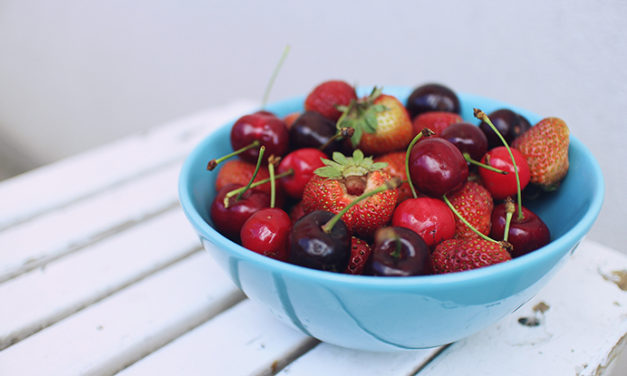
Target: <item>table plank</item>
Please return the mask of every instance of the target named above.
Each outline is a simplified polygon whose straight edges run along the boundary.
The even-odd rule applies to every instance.
[[[200,252],[121,291],[35,334],[0,352],[0,375],[70,375],[111,374],[138,360],[241,300],[243,296],[213,261],[206,252]]]
[[[480,370],[482,375],[599,375],[612,359],[613,350],[624,344],[627,327],[627,257],[617,252],[592,241],[584,241],[569,261],[540,293],[526,305],[494,326],[471,337],[453,344],[425,368],[419,375],[436,376],[446,376],[473,369]],[[539,326],[526,326],[519,323],[520,318],[538,320]]]
[[[0,230],[24,221],[38,215],[107,189],[142,174],[183,159],[196,144],[211,130],[220,125],[252,110],[256,105],[250,101],[239,101],[228,105],[203,112],[109,144],[37,169],[0,183]]]
[[[0,232],[0,282],[8,279],[89,245],[162,212],[177,206],[177,178],[182,164],[176,163],[169,167],[117,186],[58,210],[41,215],[31,220],[12,227]]]
[[[192,375],[270,375],[290,361],[315,345],[318,341],[281,323],[264,308],[252,301],[247,299],[145,358],[120,373],[120,376],[169,374]]]
[[[0,300],[7,309],[0,310],[0,350],[32,334],[42,328],[46,327],[103,298],[191,254],[200,250],[200,244],[194,231],[185,218],[181,210],[170,211],[60,260],[51,263],[44,268],[33,270],[0,285]]]

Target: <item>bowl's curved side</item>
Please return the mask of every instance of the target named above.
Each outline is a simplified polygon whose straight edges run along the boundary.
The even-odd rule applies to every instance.
[[[570,149],[571,169],[559,191],[529,205],[549,226],[553,234],[552,243],[527,255],[502,264],[462,273],[408,278],[380,278],[364,276],[351,276],[308,269],[270,259],[249,251],[225,238],[211,227],[208,208],[215,194],[213,187],[216,174],[205,170],[207,160],[230,152],[229,134],[232,122],[218,129],[195,148],[184,163],[179,180],[179,196],[184,212],[198,233],[205,247],[247,296],[264,304],[282,320],[306,333],[324,341],[351,348],[380,351],[389,351],[437,346],[459,340],[492,324],[532,298],[550,278],[591,227],[600,210],[604,193],[603,179],[598,165],[587,149],[573,136]],[[533,124],[539,120],[538,116],[505,103],[471,95],[460,94],[464,120],[478,124],[472,118],[472,107],[478,107],[488,113],[499,108],[506,107],[525,115]],[[296,111],[302,111],[302,96],[271,105],[267,108],[281,116]],[[411,92],[407,88],[388,88],[384,91],[403,99]]]

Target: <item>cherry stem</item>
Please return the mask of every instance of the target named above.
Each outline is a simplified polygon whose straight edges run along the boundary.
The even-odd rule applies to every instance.
[[[239,193],[236,199],[236,201],[241,199],[242,195],[249,189],[257,175],[260,168],[263,156],[265,152],[265,146],[261,146],[258,157],[255,169],[251,178],[248,183],[245,187],[243,191]]]
[[[487,236],[479,231],[466,220],[455,208],[449,200],[446,195],[446,194],[442,195],[443,200],[455,215],[467,226],[475,233],[483,239],[492,242],[497,243],[501,243]]]
[[[399,259],[401,255],[402,243],[400,239],[400,238],[396,232],[392,230],[394,234],[395,248],[393,252],[391,254],[392,257],[396,259]]]
[[[501,174],[505,175],[509,173],[508,171],[501,170],[473,159],[472,158],[468,153],[463,153],[464,158],[467,162],[475,165],[481,168],[482,168]]]
[[[225,196],[225,207],[228,207],[227,203],[229,198],[230,198],[239,193],[244,191],[246,187],[242,187],[238,188],[228,192]],[[252,183],[249,188],[251,189],[256,187],[267,183],[270,182],[271,178],[268,178]],[[282,173],[275,175],[275,180],[278,179],[288,176],[294,173],[294,169],[290,169]]]
[[[290,46],[286,45],[283,52],[281,57],[277,65],[274,70],[266,88],[263,96],[261,108],[265,108],[269,97],[270,92],[276,78],[277,77],[281,67],[283,64],[290,50]]]
[[[222,157],[209,161],[207,166],[207,170],[212,171],[217,165],[225,160],[238,155],[248,150],[259,146],[260,144],[259,140],[254,140],[252,143]]]
[[[413,197],[413,198],[417,198],[417,193],[413,184],[410,174],[409,166],[409,162],[411,151],[413,147],[423,136],[427,137],[436,133],[427,128],[422,129],[412,140],[409,145],[406,152],[405,159],[405,170],[408,181]]]
[[[505,201],[506,219],[504,232],[503,239],[504,241],[508,241],[508,238],[510,226],[513,214],[515,212],[515,208],[513,202],[513,200],[508,196]]]
[[[275,180],[276,180],[275,173],[275,167],[274,169],[275,164],[279,162],[280,158],[273,155],[268,158],[268,166],[270,183],[271,187],[270,206],[270,208],[275,208],[276,189],[276,185]]]
[[[518,213],[518,219],[522,220],[524,217],[522,210],[522,200],[520,180],[519,175],[518,168],[515,161],[512,151],[507,142],[502,135],[494,125],[486,114],[480,109],[474,108],[474,116],[478,119],[483,121],[489,125],[491,129],[495,132],[507,150],[513,164],[515,173],[517,189]]]
[[[335,224],[340,220],[343,215],[347,212],[355,205],[361,201],[370,197],[377,194],[390,189],[394,189],[401,185],[401,179],[397,177],[394,177],[383,184],[371,190],[372,191],[365,192],[350,203],[345,207],[325,224],[320,228],[326,233],[330,233]]]
[[[337,140],[345,138],[351,138],[354,133],[354,128],[348,127],[343,127],[338,129],[338,132],[317,149],[321,151],[322,151],[328,147],[331,143]]]

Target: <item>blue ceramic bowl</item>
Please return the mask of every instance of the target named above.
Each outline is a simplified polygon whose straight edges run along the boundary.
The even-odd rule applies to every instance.
[[[208,210],[215,195],[214,184],[217,173],[205,171],[207,161],[231,151],[229,138],[232,122],[216,130],[200,143],[187,158],[180,175],[179,192],[182,207],[201,239],[203,245],[244,293],[250,298],[268,307],[279,319],[309,335],[326,342],[349,348],[378,351],[393,351],[426,348],[447,344],[469,336],[495,323],[531,299],[549,280],[590,229],[600,210],[604,193],[603,179],[599,166],[589,151],[579,140],[571,136],[569,173],[556,193],[547,195],[540,201],[524,203],[546,222],[552,233],[552,243],[536,251],[505,263],[465,272],[417,277],[386,277],[354,276],[314,270],[274,260],[252,252],[225,238],[212,227]],[[464,121],[478,123],[472,116],[473,106],[488,112],[505,107],[521,113],[534,125],[540,119],[538,115],[495,100],[459,93]],[[303,96],[271,105],[266,108],[280,116],[303,109]],[[386,87],[384,91],[404,101],[412,90],[405,87]]]

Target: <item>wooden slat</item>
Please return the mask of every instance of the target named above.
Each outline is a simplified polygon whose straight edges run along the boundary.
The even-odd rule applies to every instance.
[[[165,374],[175,375],[271,375],[287,362],[318,343],[315,339],[308,337],[278,321],[264,308],[249,300],[246,300],[225,312],[121,372],[120,376]]]
[[[0,183],[0,230],[24,221],[38,214],[57,208],[113,186],[164,165],[181,160],[210,130],[251,110],[254,106],[253,102],[241,101],[222,107],[200,113],[157,128],[149,132],[141,133],[38,169]]]
[[[74,375],[109,374],[118,371],[193,328],[242,299],[242,295],[205,252],[201,252],[143,280],[0,352],[0,375]]]
[[[474,336],[451,345],[418,375],[445,376],[471,370],[480,370],[480,375],[597,375],[601,373],[615,354],[613,350],[622,346],[627,330],[627,259],[624,255],[593,242],[584,241],[575,254],[545,289],[523,307],[494,326]],[[518,322],[520,318],[539,321],[539,326],[525,326]]]
[[[46,266],[24,274],[0,285],[0,301],[6,309],[0,310],[0,350],[40,329],[50,325],[136,281],[158,270],[199,250],[200,244],[195,233],[180,210],[176,209],[139,225]]]
[[[48,213],[16,226],[0,231],[0,283],[23,272],[42,265],[59,257],[93,243],[156,214],[160,213],[177,205],[177,178],[181,165],[177,163],[165,169],[118,186],[114,188],[68,206],[63,209]]]

